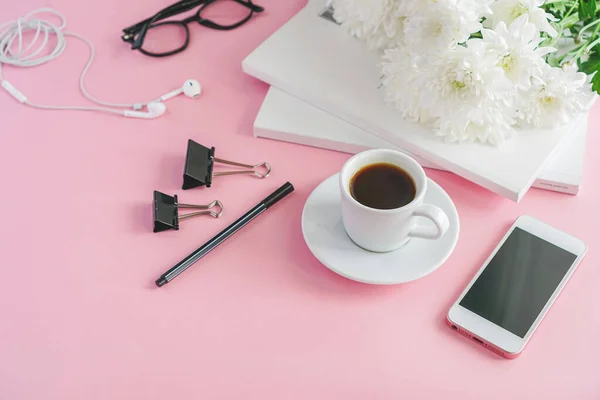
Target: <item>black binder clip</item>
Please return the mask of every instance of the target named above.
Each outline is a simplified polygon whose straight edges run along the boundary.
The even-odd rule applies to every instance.
[[[268,177],[271,171],[270,165],[266,162],[253,165],[244,164],[215,158],[215,147],[208,148],[190,139],[188,143],[184,173],[184,179],[182,188],[185,190],[202,186],[211,187],[213,177],[218,176],[246,174],[252,174],[257,177],[262,179]],[[244,169],[235,171],[213,172],[213,167],[215,163],[219,163],[239,167]],[[262,168],[266,171],[262,174],[256,170]]]
[[[171,196],[165,194],[158,191],[154,191],[153,213],[154,225],[153,232],[160,232],[172,229],[179,230],[179,221],[202,215],[209,215],[215,218],[219,218],[222,214],[223,210],[223,205],[220,201],[216,200],[207,205],[178,204],[177,195]],[[177,212],[179,208],[184,208],[202,210],[181,215]],[[217,212],[209,210],[216,206],[220,209]]]

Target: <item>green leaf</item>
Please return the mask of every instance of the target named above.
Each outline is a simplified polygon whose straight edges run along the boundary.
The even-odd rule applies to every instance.
[[[596,15],[597,2],[596,0],[579,0],[579,18],[583,20],[592,18]]]
[[[581,67],[580,70],[585,73],[589,75],[593,74],[595,72],[600,71],[600,54],[596,53],[592,53],[589,58],[589,59],[584,62],[581,63]]]
[[[589,75],[593,75],[591,82],[593,91],[594,91],[600,94],[600,53],[595,52],[590,55],[589,59],[582,63],[581,64],[581,71]]]
[[[591,82],[593,91],[598,92],[596,93],[600,94],[600,73],[597,72],[593,77]]]

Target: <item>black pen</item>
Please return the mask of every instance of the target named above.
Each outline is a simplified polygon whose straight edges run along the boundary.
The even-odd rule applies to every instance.
[[[294,188],[291,183],[287,182],[282,186],[226,228],[163,274],[155,282],[159,288],[171,281],[231,236],[240,229],[262,213],[292,192]]]

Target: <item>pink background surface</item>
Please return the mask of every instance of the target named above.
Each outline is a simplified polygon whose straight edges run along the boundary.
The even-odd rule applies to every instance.
[[[132,51],[120,38],[120,30],[154,13],[170,1],[0,1],[2,23],[42,6],[51,6],[67,15],[68,29],[88,37],[97,45],[97,61],[89,72],[88,91],[100,98],[116,102],[148,100],[179,86],[186,78],[198,78],[206,91],[200,99],[175,98],[167,103],[168,113],[158,120],[144,121],[94,113],[39,111],[20,105],[1,91],[0,180],[2,187],[0,246],[0,263],[4,284],[0,292],[0,399],[291,399],[506,398],[600,399],[600,289],[600,261],[598,161],[600,104],[592,112],[583,185],[578,197],[532,189],[518,205],[448,173],[427,171],[453,197],[461,218],[461,235],[455,252],[441,269],[421,280],[401,286],[377,287],[355,283],[331,273],[310,254],[301,235],[300,218],[304,201],[320,181],[338,171],[349,155],[253,138],[252,123],[268,87],[242,73],[241,60],[304,5],[304,1],[260,0],[268,11],[234,32],[218,32],[192,25],[190,49],[167,59],[152,59]],[[447,310],[516,217],[528,213],[583,239],[590,251],[521,357],[514,361],[505,361],[453,332],[443,324]],[[84,44],[69,38],[67,51],[59,60],[31,70],[4,69],[5,77],[34,101],[44,104],[86,104],[78,92],[78,75],[89,54]],[[266,160],[273,166],[272,176],[264,181],[248,177],[219,178],[211,189],[180,190],[187,138],[218,148],[217,156],[251,163]],[[288,179],[297,190],[168,286],[158,290],[152,282],[163,272]],[[218,198],[226,204],[225,215],[219,220],[204,218],[185,222],[179,232],[151,233],[151,202],[153,189],[179,194],[181,202],[202,203]]]

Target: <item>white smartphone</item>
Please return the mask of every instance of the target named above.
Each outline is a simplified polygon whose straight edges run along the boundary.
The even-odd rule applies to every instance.
[[[516,221],[451,308],[447,317],[447,323],[455,331],[505,358],[515,358],[521,353],[541,321],[584,256],[587,249],[582,241],[529,216],[521,216]]]

